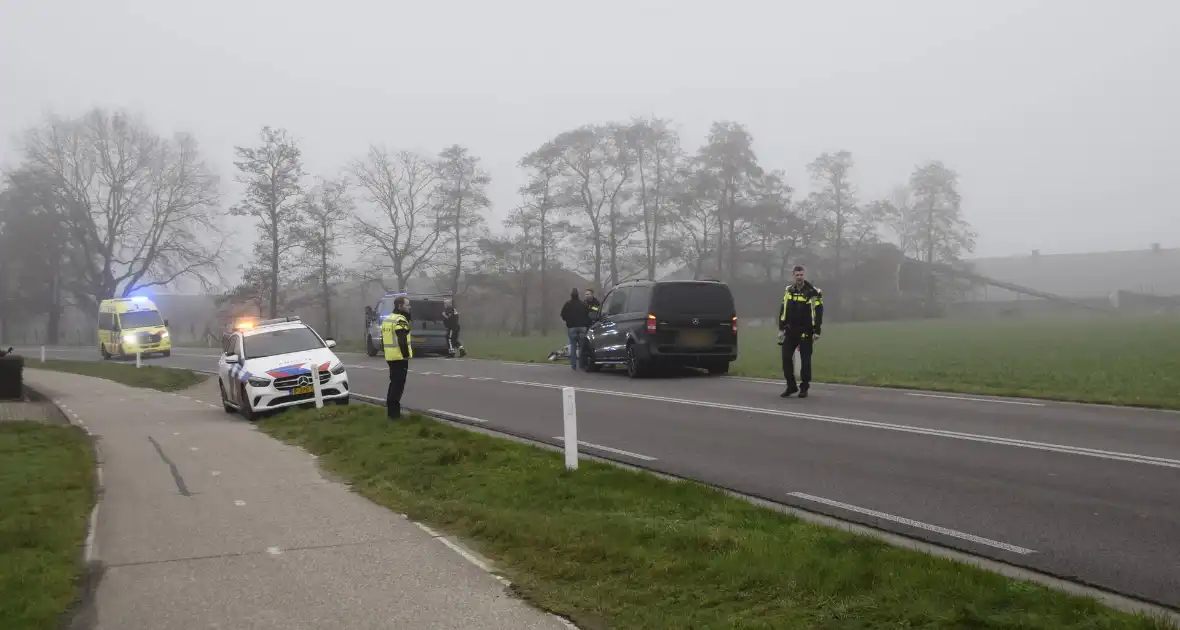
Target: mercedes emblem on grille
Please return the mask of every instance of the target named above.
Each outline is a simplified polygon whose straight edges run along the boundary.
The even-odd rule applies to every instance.
[[[298,386],[306,386],[312,384],[312,378],[309,376],[299,376],[297,383]]]
[[[693,318],[692,322],[694,325],[699,324],[699,318]]]

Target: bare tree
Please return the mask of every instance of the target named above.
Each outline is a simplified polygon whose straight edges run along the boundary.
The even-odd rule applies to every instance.
[[[569,222],[554,218],[560,213],[558,181],[563,174],[563,165],[558,147],[552,143],[547,143],[521,160],[520,166],[527,171],[528,182],[520,191],[525,200],[523,208],[535,223],[540,281],[540,302],[543,309],[548,303],[548,272],[550,260],[554,257],[558,237],[570,229]],[[549,318],[543,316],[540,321],[541,334],[548,334]]]
[[[398,291],[404,291],[410,278],[431,266],[438,255],[443,223],[434,204],[439,179],[438,164],[412,151],[401,151],[392,156],[384,147],[370,146],[366,158],[354,161],[349,169],[365,193],[365,199],[375,207],[356,216],[357,230],[361,244],[374,250],[370,267],[379,272],[392,272],[396,279]]]
[[[235,165],[240,172],[236,181],[247,186],[241,203],[231,208],[231,213],[238,216],[251,216],[257,219],[260,238],[255,244],[256,266],[267,271],[268,305],[269,317],[278,317],[280,287],[282,283],[279,270],[292,268],[296,266],[290,258],[301,244],[301,235],[305,219],[302,209],[302,181],[303,174],[301,152],[294,139],[284,130],[264,126],[260,132],[261,145],[257,147],[235,147]]]
[[[975,245],[976,233],[961,215],[961,197],[958,191],[958,174],[940,161],[932,161],[915,168],[911,176],[909,186],[913,196],[912,215],[909,223],[918,227],[917,232],[923,259],[927,264],[927,303],[932,307],[937,297],[934,267],[936,263],[951,264],[957,262],[963,251],[972,252]]]
[[[676,260],[693,271],[693,279],[699,279],[703,276],[706,266],[719,253],[712,248],[715,236],[719,231],[720,216],[714,178],[698,160],[682,171],[680,177],[684,184],[675,197],[674,213],[672,217],[672,229],[665,239],[663,246],[672,260]]]
[[[817,194],[816,200],[821,210],[831,217],[832,232],[830,240],[834,255],[833,270],[837,291],[833,293],[831,300],[836,303],[844,292],[838,289],[844,266],[845,235],[849,224],[857,220],[856,216],[859,211],[856,200],[856,192],[850,178],[850,172],[854,164],[852,156],[848,151],[839,151],[834,154],[824,153],[819,156],[807,167],[812,177],[821,187]]]
[[[66,250],[72,246],[60,219],[63,213],[54,180],[39,169],[21,168],[5,174],[5,188],[0,191],[0,340],[12,340],[11,323],[47,314],[46,343],[58,344],[61,317],[65,302],[62,287],[64,275],[67,271]]]
[[[219,180],[200,157],[196,140],[188,134],[177,134],[169,141],[155,134],[143,121],[124,112],[113,113],[97,108],[74,120],[52,117],[26,134],[24,148],[26,164],[43,172],[52,182],[58,198],[61,225],[70,242],[68,287],[82,309],[94,313],[101,299],[128,295],[143,288],[170,285],[185,277],[210,287],[209,276],[217,277],[225,236],[219,229]]]
[[[764,173],[753,150],[753,137],[744,126],[735,122],[722,121],[712,124],[706,144],[699,149],[696,159],[698,166],[697,186],[700,190],[707,191],[716,197],[714,208],[717,213],[717,224],[716,268],[718,276],[723,276],[726,268],[732,276],[738,274],[739,233],[749,225],[743,221],[743,209],[750,207],[747,201],[752,192],[753,184]]]
[[[551,141],[560,153],[563,170],[560,186],[562,206],[580,209],[586,218],[585,229],[589,237],[590,251],[586,252],[593,274],[595,287],[602,288],[603,248],[617,235],[610,225],[617,217],[619,195],[634,163],[624,158],[615,143],[623,140],[616,125],[586,125],[560,134]],[[608,212],[603,215],[604,207]]]
[[[347,271],[336,260],[339,245],[342,239],[338,229],[352,216],[353,205],[348,193],[348,183],[344,180],[323,180],[305,195],[304,211],[308,220],[303,229],[301,237],[304,249],[312,263],[308,277],[318,288],[318,300],[324,308],[325,318],[325,329],[328,336],[333,336],[332,299],[335,285],[345,277]]]
[[[465,256],[472,256],[478,253],[479,239],[486,230],[486,220],[483,214],[490,205],[486,192],[490,177],[479,164],[479,158],[471,155],[467,149],[458,145],[452,145],[440,153],[438,162],[440,185],[437,191],[437,211],[453,248],[452,270],[450,275],[452,295],[460,295],[460,280],[464,271]]]
[[[664,228],[672,219],[674,200],[679,184],[677,175],[683,166],[685,157],[678,134],[672,129],[668,120],[655,118],[650,120],[640,119],[633,121],[630,130],[635,149],[636,169],[636,192],[641,214],[640,218],[644,240],[644,259],[647,279],[655,279],[657,265],[663,261],[664,255],[661,250]]]
[[[536,234],[539,229],[538,215],[527,207],[521,206],[514,210],[503,223],[507,232],[502,236],[481,238],[479,242],[487,270],[505,280],[505,291],[520,298],[520,335],[529,334],[530,291],[531,277],[538,267],[539,249]]]

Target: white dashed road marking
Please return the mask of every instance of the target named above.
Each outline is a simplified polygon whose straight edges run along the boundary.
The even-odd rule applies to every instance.
[[[953,400],[1002,404],[1018,405],[1038,407],[1045,407],[1044,403],[986,398],[982,398],[962,396],[945,395],[918,393],[906,393],[907,396]]]
[[[641,454],[592,443],[578,440],[578,445],[621,455],[647,461],[655,461],[657,458]],[[564,443],[564,436],[557,436],[553,438]]]
[[[436,409],[428,409],[427,412],[446,417],[453,417],[468,421],[479,423],[485,423],[488,421],[483,419]]]
[[[241,500],[235,500],[234,503],[235,506],[243,506],[245,505],[245,501]]]
[[[1033,550],[929,524],[869,509],[800,492],[791,492],[787,495],[878,518],[940,534],[985,545],[1023,555],[1035,554]]]

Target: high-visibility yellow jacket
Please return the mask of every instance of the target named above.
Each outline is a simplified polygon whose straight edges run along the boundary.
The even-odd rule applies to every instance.
[[[805,334],[821,334],[824,312],[822,291],[809,282],[805,281],[802,286],[788,285],[784,293],[779,313],[779,329],[799,331]]]
[[[382,322],[382,341],[386,361],[394,361],[407,360],[413,357],[413,352],[410,340],[411,325],[408,319],[400,313],[394,312],[384,318]]]

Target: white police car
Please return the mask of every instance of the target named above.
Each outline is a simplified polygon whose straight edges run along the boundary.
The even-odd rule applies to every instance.
[[[318,365],[321,394],[325,402],[349,404],[348,379],[344,364],[330,349],[336,346],[333,340],[326,340],[295,316],[256,322],[246,321],[236,323],[234,331],[223,336],[223,352],[219,360],[218,373],[222,401],[227,414],[239,410],[246,419],[253,419],[257,413],[314,402],[314,389],[311,365]]]

